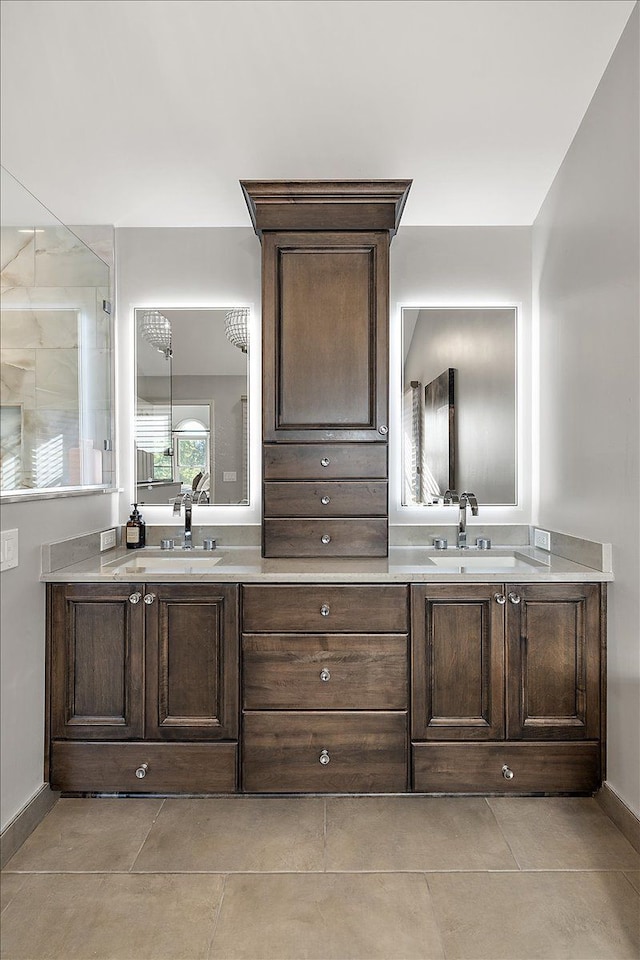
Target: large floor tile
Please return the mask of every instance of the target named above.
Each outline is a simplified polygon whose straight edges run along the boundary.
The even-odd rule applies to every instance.
[[[368,797],[327,799],[326,870],[346,871],[396,871],[474,869],[513,869],[517,866],[486,802],[481,798],[432,798],[408,797]]]
[[[578,960],[624,960],[638,957],[640,948],[640,902],[638,896],[621,872],[556,872],[545,872],[428,874],[427,879],[448,960]]]
[[[183,799],[167,800],[136,861],[134,871],[207,871],[212,872],[272,871],[323,870],[324,825],[324,801],[320,798],[239,798],[224,799]]]
[[[130,869],[162,805],[163,800],[149,799],[104,798],[100,799],[61,799],[4,868],[10,871],[51,871],[56,872],[79,871],[115,872]]]
[[[524,869],[634,869],[640,867],[640,857],[592,798],[493,798],[488,801],[520,867]]]
[[[223,878],[208,876],[144,876],[127,874],[55,875],[27,875],[24,884],[2,915],[2,957],[8,960],[170,960],[198,960],[207,956],[224,882]]]
[[[20,874],[3,873],[0,877],[0,912],[5,909],[24,883],[24,876]]]
[[[424,876],[417,874],[307,874],[303,875],[237,875],[228,877],[210,956],[216,960],[355,960],[440,958],[444,956]]]

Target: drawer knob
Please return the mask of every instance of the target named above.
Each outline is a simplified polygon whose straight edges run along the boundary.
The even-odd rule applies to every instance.
[[[514,777],[514,772],[506,764],[502,766],[502,774],[505,780],[512,780]]]
[[[321,681],[326,682],[330,680],[331,676],[330,672],[327,668],[323,668],[320,673],[320,677]]]
[[[323,749],[320,754],[319,759],[320,764],[327,765],[330,761],[330,756],[327,750]]]
[[[508,596],[510,602],[515,605],[519,604],[521,601],[521,597],[517,594],[514,592],[510,592]]]
[[[322,467],[328,467],[330,464],[330,459],[326,457],[323,457],[320,462]]]
[[[144,603],[148,605],[152,604],[155,600],[155,594],[151,593],[147,594],[145,594],[144,599]]]
[[[329,544],[331,541],[331,537],[330,535],[325,533],[321,537],[321,542],[324,544]]]
[[[498,604],[503,605],[506,603],[506,598],[504,594],[496,593],[495,592],[494,597],[494,598]]]
[[[321,502],[324,506],[330,503],[330,497],[326,495],[325,495],[321,497]]]
[[[135,770],[135,775],[138,779],[142,779],[146,776],[148,769],[148,763],[143,763],[140,767]]]
[[[321,608],[320,609],[320,614],[324,617],[325,617],[329,616],[330,612],[330,606],[327,604],[322,604]]]
[[[133,592],[129,597],[129,601],[131,604],[135,604],[139,603],[142,598],[142,596],[140,592]]]

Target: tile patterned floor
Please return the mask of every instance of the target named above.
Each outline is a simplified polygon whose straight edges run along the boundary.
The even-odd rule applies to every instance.
[[[2,872],[1,957],[5,960],[343,960],[453,960],[516,960],[568,958],[575,960],[636,960],[640,955],[640,857],[592,799],[432,798],[410,796],[193,799],[61,799]]]

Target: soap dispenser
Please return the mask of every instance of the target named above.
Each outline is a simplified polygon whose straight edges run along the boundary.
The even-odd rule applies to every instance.
[[[132,512],[129,519],[126,524],[126,547],[129,549],[137,549],[145,546],[145,523],[142,516],[137,508],[137,503],[134,503]]]

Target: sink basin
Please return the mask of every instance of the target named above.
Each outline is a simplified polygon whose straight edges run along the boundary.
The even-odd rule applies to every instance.
[[[447,570],[464,573],[483,572],[499,572],[517,570],[529,571],[533,568],[538,568],[545,565],[537,561],[515,552],[511,553],[494,553],[490,551],[481,555],[475,554],[464,554],[457,550],[447,555],[446,551],[439,555],[430,557],[431,562],[437,566]]]
[[[223,557],[219,555],[204,554],[188,551],[165,551],[167,552],[140,553],[130,557],[120,558],[104,565],[103,569],[108,568],[118,573],[127,574],[139,574],[143,573],[158,574],[205,574],[211,571],[214,566],[222,562]]]

